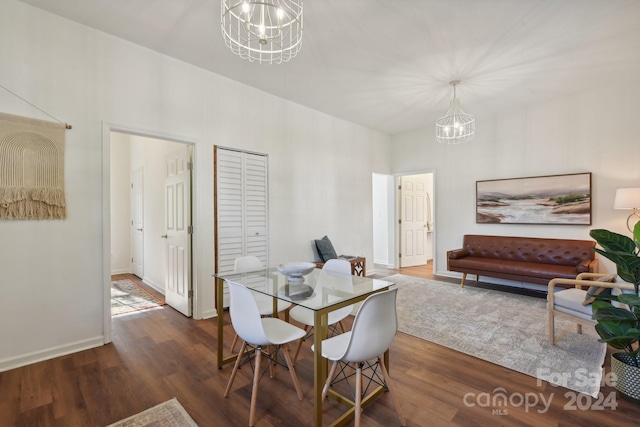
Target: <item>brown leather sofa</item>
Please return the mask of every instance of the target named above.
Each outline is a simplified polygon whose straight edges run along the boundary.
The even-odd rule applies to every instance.
[[[598,273],[598,262],[595,258],[595,241],[564,239],[475,235],[464,235],[462,248],[447,252],[447,270],[464,273],[460,286],[464,286],[467,274],[476,274],[476,281],[481,276],[492,277],[515,281],[546,285],[553,278],[564,278],[575,279],[578,274],[583,272]]]

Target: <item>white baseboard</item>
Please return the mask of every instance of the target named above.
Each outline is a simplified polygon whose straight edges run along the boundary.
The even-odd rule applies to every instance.
[[[217,317],[217,310],[213,309],[212,310],[208,310],[203,313],[202,315],[202,319],[207,319]]]
[[[165,290],[164,285],[160,285],[147,277],[143,277],[142,279],[143,283],[144,283],[149,286],[163,295],[165,295]]]
[[[126,274],[131,274],[131,270],[129,269],[125,269],[121,270],[113,270],[111,271],[111,275]]]
[[[46,349],[31,353],[27,353],[19,356],[0,360],[0,372],[6,371],[50,359],[93,348],[99,347],[104,345],[104,336],[98,336],[96,337]]]

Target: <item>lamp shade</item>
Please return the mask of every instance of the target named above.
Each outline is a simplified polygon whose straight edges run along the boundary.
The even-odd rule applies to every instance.
[[[640,188],[624,188],[620,189],[617,189],[616,192],[614,204],[614,209],[633,209],[640,208]]]

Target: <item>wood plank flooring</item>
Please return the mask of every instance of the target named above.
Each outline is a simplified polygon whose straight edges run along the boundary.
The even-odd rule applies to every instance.
[[[217,337],[216,319],[196,320],[187,318],[165,305],[163,308],[113,317],[113,344],[0,373],[0,426],[104,426],[170,399],[176,397],[199,426],[247,426],[251,386],[251,370],[247,365],[240,370],[229,399],[222,397],[232,366],[218,369],[215,362]],[[640,418],[640,404],[622,399],[609,385],[602,388],[605,397],[614,392],[617,408],[599,410],[596,400],[584,395],[572,403],[574,394],[565,389],[536,383],[536,379],[399,332],[392,346],[390,371],[408,426],[637,426]],[[303,401],[298,400],[287,371],[279,367],[275,379],[265,375],[260,382],[256,426],[309,426],[313,407],[312,392],[312,354],[307,341],[295,366],[305,395]],[[390,396],[384,395],[363,411],[362,426],[383,427],[399,425]],[[343,409],[336,403],[327,399],[324,409],[324,424],[338,417]],[[483,397],[495,398],[503,388],[508,400],[507,406],[486,406]],[[224,330],[226,344],[233,339],[233,329],[228,325]],[[536,406],[524,406],[519,397],[539,400]],[[542,404],[541,397],[551,402],[548,408]],[[412,272],[403,269],[397,272],[405,274]]]

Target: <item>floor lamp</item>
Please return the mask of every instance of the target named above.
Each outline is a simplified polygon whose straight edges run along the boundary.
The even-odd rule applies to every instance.
[[[628,216],[626,224],[629,231],[633,233],[633,230],[630,226],[630,219],[634,216],[640,220],[640,188],[624,188],[616,190],[614,205],[614,209],[623,209],[632,210],[632,213]]]

